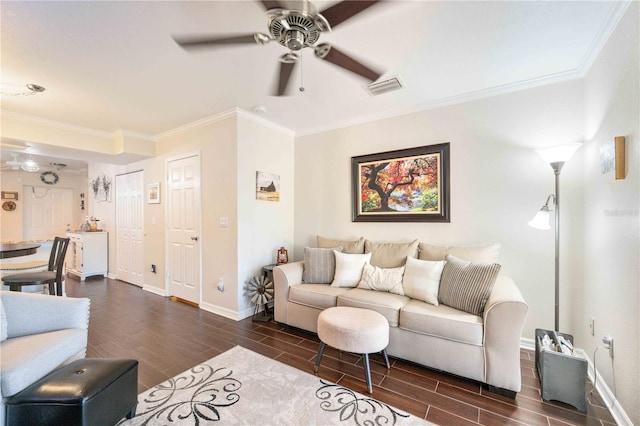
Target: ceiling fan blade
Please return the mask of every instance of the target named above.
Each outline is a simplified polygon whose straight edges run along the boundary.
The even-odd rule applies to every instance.
[[[362,0],[360,1],[346,0],[329,7],[320,13],[328,22],[332,28],[370,7],[380,2],[380,0]]]
[[[265,10],[275,9],[279,8],[283,8],[282,7],[279,1],[273,0],[260,0]]]
[[[296,62],[284,62],[280,61],[280,68],[278,80],[278,84],[277,91],[274,96],[281,96],[285,95],[290,79],[292,73],[296,65]]]
[[[177,44],[186,50],[192,49],[242,44],[265,44],[271,40],[267,35],[260,33],[256,33],[254,34],[232,35],[217,37],[206,36],[188,37],[173,37]]]
[[[357,61],[353,58],[335,48],[327,43],[322,43],[315,48],[315,53],[317,57],[363,77],[371,81],[379,79],[382,73],[376,71]]]

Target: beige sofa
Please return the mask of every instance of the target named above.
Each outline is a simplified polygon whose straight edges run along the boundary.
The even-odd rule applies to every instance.
[[[322,310],[335,306],[347,306],[371,309],[382,313],[390,324],[389,355],[487,384],[492,391],[513,397],[521,388],[520,355],[520,339],[528,307],[513,280],[504,274],[497,274],[481,314],[477,315],[439,303],[438,306],[400,294],[361,288],[337,287],[324,283],[303,282],[305,262],[300,261],[274,267],[275,297],[275,321],[317,333],[317,318]],[[319,247],[339,247],[349,253],[371,252],[371,265],[379,264],[381,268],[394,268],[400,263],[405,264],[407,257],[430,260],[457,259],[464,259],[475,264],[490,263],[497,259],[498,245],[475,247],[437,247],[416,241],[409,243],[373,243],[362,239],[355,241],[326,240],[318,237]]]

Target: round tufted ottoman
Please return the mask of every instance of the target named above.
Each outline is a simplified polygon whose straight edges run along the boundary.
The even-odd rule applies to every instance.
[[[363,354],[364,359],[365,377],[369,393],[373,393],[370,374],[369,357],[370,353],[382,352],[388,369],[390,367],[386,350],[389,340],[389,325],[387,319],[379,313],[371,310],[351,307],[332,307],[321,312],[318,318],[318,335],[321,341],[315,365],[314,371],[317,372],[321,361],[325,346],[328,345],[342,351]]]

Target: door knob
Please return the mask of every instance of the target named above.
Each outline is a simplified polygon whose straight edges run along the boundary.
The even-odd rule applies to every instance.
[[[191,240],[196,241],[198,241],[198,237],[197,236],[193,236],[192,235]]]

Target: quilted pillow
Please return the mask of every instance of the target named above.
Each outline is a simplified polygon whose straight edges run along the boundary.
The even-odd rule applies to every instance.
[[[441,279],[438,298],[440,303],[479,316],[483,314],[486,303],[491,293],[494,284],[502,265],[494,263],[474,263],[459,259],[451,255],[445,255],[446,262]]]
[[[348,254],[334,251],[336,262],[335,276],[331,285],[333,287],[348,287],[353,288],[357,286],[361,279],[364,265],[369,263],[372,254]]]
[[[406,267],[390,268],[380,268],[369,264],[365,264],[362,273],[362,277],[357,287],[359,288],[392,293],[402,295],[404,295],[403,286],[403,275]]]
[[[334,250],[342,253],[343,247],[335,247],[331,249],[319,248],[314,248],[304,247],[304,267],[303,280],[305,283],[324,284],[332,283],[335,272],[335,257]]]
[[[343,253],[362,254],[365,252],[364,249],[365,242],[363,236],[357,240],[353,241],[337,240],[325,238],[318,235],[317,238],[317,246],[320,248],[331,248],[339,246],[343,247]]]
[[[446,261],[433,261],[419,260],[408,256],[406,264],[405,271],[402,283],[405,295],[417,300],[420,300],[433,305],[438,306],[438,295],[441,277]]]
[[[445,255],[450,254],[458,258],[473,262],[480,262],[497,263],[500,249],[500,244],[493,244],[474,246],[437,246],[424,243],[419,243],[419,259],[424,260],[438,261],[445,260]]]
[[[405,265],[407,257],[417,257],[419,241],[417,239],[412,242],[406,242],[398,243],[394,242],[388,243],[380,243],[367,240],[365,242],[365,253],[372,253],[371,264],[382,268],[393,268],[403,266]]]

